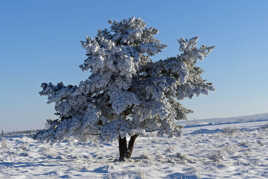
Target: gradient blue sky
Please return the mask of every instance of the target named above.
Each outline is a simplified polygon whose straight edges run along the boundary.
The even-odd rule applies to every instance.
[[[39,96],[40,82],[57,82],[62,81],[68,84],[76,84],[90,74],[82,71],[77,67],[84,61],[84,51],[81,47],[80,43],[87,35],[94,36],[97,30],[108,26],[107,19],[113,19],[118,20],[133,16],[141,17],[151,26],[158,28],[160,32],[158,38],[169,46],[159,55],[155,59],[175,56],[178,52],[177,39],[181,37],[189,38],[196,35],[200,37],[200,42],[209,45],[216,45],[216,48],[208,58],[199,64],[205,69],[204,77],[215,84],[216,91],[204,96],[183,102],[188,107],[196,112],[189,117],[195,119],[217,117],[224,117],[268,112],[268,54],[268,0],[253,1],[249,0],[203,1],[189,0],[185,1],[141,0],[130,1],[124,0],[108,1],[84,1],[52,0],[40,1],[22,0],[18,1],[0,1],[0,8],[0,129],[7,131],[40,128],[44,126],[45,119],[53,118],[54,106],[46,104],[46,98]]]

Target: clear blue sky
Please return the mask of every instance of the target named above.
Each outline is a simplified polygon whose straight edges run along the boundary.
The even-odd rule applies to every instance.
[[[196,112],[189,117],[195,119],[217,117],[224,117],[268,112],[268,19],[268,0],[254,1],[250,0],[202,1],[189,0],[185,1],[141,0],[129,1],[125,0],[107,1],[100,0],[94,1],[84,1],[52,0],[40,1],[21,0],[19,1],[0,1],[0,8],[0,130],[18,130],[38,128],[43,128],[46,118],[53,118],[54,106],[46,104],[46,98],[39,96],[40,82],[57,82],[62,81],[68,84],[77,84],[81,80],[86,78],[89,74],[81,71],[78,67],[84,60],[84,51],[79,44],[87,35],[94,36],[97,30],[108,26],[107,19],[113,19],[118,20],[133,16],[141,17],[151,26],[158,28],[160,32],[158,38],[168,46],[164,52],[156,58],[162,58],[176,55],[178,51],[177,39],[181,37],[189,38],[196,35],[200,37],[200,42],[209,45],[216,45],[216,48],[208,58],[200,64],[205,71],[204,77],[215,84],[216,91],[207,96],[203,96],[189,100],[185,100],[184,104]]]

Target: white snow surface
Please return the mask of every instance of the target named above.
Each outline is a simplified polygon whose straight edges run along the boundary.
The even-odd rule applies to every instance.
[[[268,178],[268,114],[232,118],[214,119],[178,122],[184,127],[182,136],[170,138],[164,137],[157,137],[154,135],[138,137],[135,146],[132,159],[122,162],[118,162],[118,144],[115,142],[110,144],[106,143],[99,144],[87,143],[83,143],[73,140],[65,141],[51,145],[47,143],[41,143],[32,139],[28,134],[15,134],[5,135],[0,138],[0,179],[25,179],[56,178],[82,178],[130,179],[152,179],[156,178],[179,179],[201,179],[228,178],[234,179],[245,178],[259,179],[260,178]]]

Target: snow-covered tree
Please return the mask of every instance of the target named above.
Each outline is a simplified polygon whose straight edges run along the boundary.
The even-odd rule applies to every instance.
[[[135,139],[142,133],[155,131],[161,136],[165,134],[169,136],[180,136],[182,130],[176,124],[176,120],[186,119],[186,114],[192,111],[183,107],[180,103],[185,97],[192,98],[194,95],[205,94],[214,89],[212,84],[201,78],[203,70],[197,66],[197,61],[205,58],[214,47],[208,47],[204,45],[197,47],[198,38],[195,37],[188,40],[182,38],[178,40],[180,54],[175,57],[170,57],[166,59],[153,62],[151,57],[163,50],[166,46],[154,37],[159,31],[152,27],[147,27],[144,21],[139,18],[132,17],[121,21],[108,21],[110,27],[106,29],[98,31],[97,35],[93,38],[87,37],[85,41],[80,41],[86,52],[86,58],[80,68],[84,71],[89,71],[89,77],[77,85],[65,85],[61,82],[55,85],[51,83],[43,83],[40,95],[48,97],[48,103],[55,103],[55,109],[59,119],[53,120],[47,120],[48,128],[40,131],[35,136],[36,139],[52,141],[52,142],[59,141],[67,137],[74,137],[80,140],[103,141],[110,141],[118,139],[119,145],[120,160],[131,157]],[[131,137],[129,143],[127,143],[126,135]]]

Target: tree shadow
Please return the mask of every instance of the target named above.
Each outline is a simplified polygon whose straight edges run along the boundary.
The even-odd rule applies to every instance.
[[[108,168],[110,167],[106,166],[102,166],[104,167],[99,167],[91,171],[91,172],[95,173],[99,173],[102,174],[100,173],[107,174],[108,172]]]

